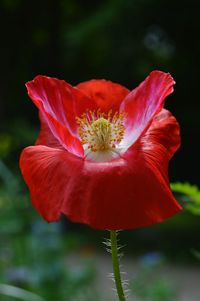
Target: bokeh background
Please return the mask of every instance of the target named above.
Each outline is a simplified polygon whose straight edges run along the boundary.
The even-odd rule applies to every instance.
[[[0,300],[57,301],[74,301],[114,300],[108,286],[113,284],[107,278],[107,273],[111,271],[109,256],[105,254],[101,241],[109,235],[105,232],[93,230],[81,225],[73,225],[64,217],[60,223],[46,224],[35,212],[30,203],[28,192],[19,172],[18,161],[21,150],[28,145],[33,145],[39,131],[38,112],[26,95],[25,83],[38,74],[53,76],[67,81],[73,85],[94,78],[105,78],[122,84],[131,89],[135,87],[153,70],[158,69],[171,73],[177,82],[174,93],[167,100],[166,106],[177,118],[181,125],[182,147],[171,161],[169,174],[172,182],[180,181],[200,185],[199,170],[199,153],[200,103],[199,99],[200,39],[199,2],[194,0],[109,0],[105,1],[61,0],[26,1],[22,0],[0,0],[0,33],[1,41],[0,54],[1,62],[0,99]],[[186,211],[162,224],[145,229],[121,233],[122,243],[127,243],[125,265],[129,269],[130,287],[135,296],[130,295],[130,300],[165,301],[195,301],[200,299],[199,281],[200,269],[198,260],[200,219],[199,215]],[[191,201],[190,197],[176,195],[182,203]],[[28,295],[23,291],[16,291],[16,287],[32,292],[37,295]]]

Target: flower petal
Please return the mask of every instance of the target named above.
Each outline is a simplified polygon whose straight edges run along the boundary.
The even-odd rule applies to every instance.
[[[162,109],[160,113],[154,117],[152,124],[141,139],[143,143],[147,147],[151,147],[152,141],[155,141],[155,143],[159,143],[165,147],[165,150],[168,154],[168,158],[171,159],[171,158],[180,146],[181,141],[180,140],[180,128],[178,122],[177,122],[175,117],[167,110],[166,109]]]
[[[65,202],[65,206],[67,206],[67,202],[69,198],[70,191],[71,179],[75,179],[76,172],[81,170],[82,159],[72,155],[64,150],[51,148],[39,145],[37,146],[31,146],[24,149],[20,158],[20,167],[24,178],[29,188],[33,205],[44,218],[49,222],[58,220],[61,214],[63,202]],[[77,206],[77,210],[79,213],[81,219],[81,208]]]
[[[116,83],[106,80],[91,80],[79,84],[77,87],[79,90],[83,91],[86,95],[90,97],[96,105],[97,109],[99,108],[103,112],[107,112],[112,109],[114,112],[118,110],[120,105],[122,101],[125,97],[130,91],[126,88]]]
[[[83,156],[83,148],[80,142],[78,137],[77,130],[76,116],[81,116],[83,112],[87,109],[93,109],[94,105],[90,99],[83,93],[77,89],[66,83],[65,81],[54,78],[50,78],[45,76],[37,76],[34,80],[27,83],[26,86],[30,97],[38,108],[42,114],[45,121],[55,137],[61,144],[65,148],[69,151],[79,156]]]
[[[171,93],[173,92],[173,86],[175,83],[173,79],[169,73],[165,73],[160,71],[153,71],[138,87],[128,94],[124,100],[121,105],[120,110],[127,113],[124,123],[126,129],[125,136],[123,141],[123,145],[125,150],[131,146],[147,129],[150,125],[152,121],[154,116],[162,109],[165,98]]]
[[[40,132],[35,144],[38,145],[42,145],[51,147],[56,148],[64,149],[63,147],[53,134],[48,126],[48,125],[45,120],[42,116],[42,113],[39,114],[39,115],[41,127],[40,128]]]
[[[73,221],[87,224],[96,229],[107,229],[111,230],[128,229],[147,226],[165,220],[181,210],[181,208],[174,198],[169,187],[169,183],[167,173],[168,163],[169,159],[180,144],[179,127],[174,117],[168,111],[164,110],[154,118],[151,126],[142,138],[137,141],[124,155],[122,158],[109,162],[99,163],[95,163],[80,159],[71,155],[65,151],[42,146],[28,147],[22,152],[20,163],[23,175],[30,189],[32,201],[37,210],[49,221],[53,221],[58,219],[62,212]]]

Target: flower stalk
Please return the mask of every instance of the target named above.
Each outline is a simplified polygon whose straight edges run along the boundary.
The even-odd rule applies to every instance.
[[[112,258],[113,270],[115,283],[117,292],[119,299],[119,301],[126,301],[126,300],[123,288],[121,277],[119,262],[119,258],[117,240],[117,232],[115,231],[110,231],[111,252]]]

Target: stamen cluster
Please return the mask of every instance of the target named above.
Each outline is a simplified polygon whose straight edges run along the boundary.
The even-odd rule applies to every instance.
[[[122,140],[124,136],[125,128],[123,124],[124,113],[115,112],[114,115],[111,109],[108,113],[103,113],[99,110],[95,111],[89,111],[81,116],[76,118],[76,120],[79,126],[78,132],[81,139],[82,144],[86,146],[90,150],[94,152],[99,151],[105,151],[116,148],[116,147]]]

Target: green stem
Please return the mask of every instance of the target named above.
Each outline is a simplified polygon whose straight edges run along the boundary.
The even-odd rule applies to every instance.
[[[115,231],[110,231],[110,235],[111,247],[112,260],[114,275],[115,283],[117,291],[118,297],[119,297],[119,301],[126,301],[126,300],[123,289],[123,285],[122,285],[120,269],[119,264],[119,259],[117,241],[117,232]]]

